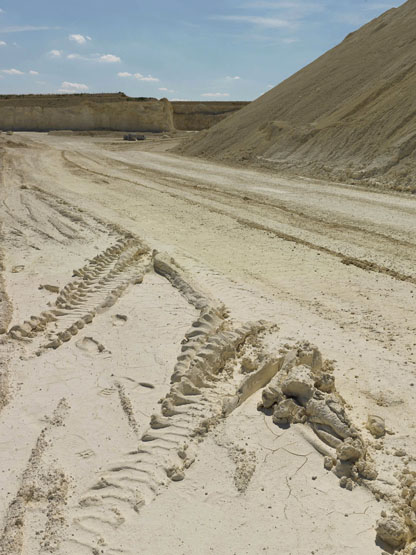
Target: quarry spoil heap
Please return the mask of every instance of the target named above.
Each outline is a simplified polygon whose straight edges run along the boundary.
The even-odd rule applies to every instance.
[[[184,145],[182,153],[240,162],[255,162],[318,177],[329,177],[350,182],[355,180],[376,185],[387,185],[399,190],[416,191],[416,99],[414,92],[416,85],[416,43],[414,30],[416,26],[416,0],[410,0],[398,8],[391,9],[346,37],[343,42],[244,108]]]

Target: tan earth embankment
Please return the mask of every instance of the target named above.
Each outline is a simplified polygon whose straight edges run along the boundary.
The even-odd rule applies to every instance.
[[[196,131],[209,128],[237,110],[245,106],[248,102],[171,102],[166,99],[160,100],[142,97],[137,98],[129,97],[122,93],[104,93],[100,94],[0,95],[0,129],[19,131],[41,131],[62,130],[83,131],[102,130],[125,131],[144,131],[159,132],[177,130]]]
[[[342,43],[249,105],[185,145],[182,150],[185,154],[198,155],[226,160],[265,163],[281,169],[288,169],[314,176],[330,176],[339,180],[363,180],[378,185],[383,183],[400,190],[416,190],[416,76],[415,68],[416,46],[414,30],[416,26],[416,0],[410,0],[398,8],[392,9],[346,37]]]
[[[250,102],[239,101],[231,102],[233,101],[221,102],[214,101],[208,102],[178,101],[172,101],[173,111],[173,119],[175,128],[178,130],[190,131],[191,130],[201,130],[209,128],[235,112],[246,106]]]
[[[122,94],[103,94],[101,95],[26,95],[19,96],[9,95],[0,97],[0,129],[9,129],[17,131],[81,130],[93,130],[144,131],[161,132],[174,130],[172,104],[166,99],[158,100],[151,98],[130,98]]]

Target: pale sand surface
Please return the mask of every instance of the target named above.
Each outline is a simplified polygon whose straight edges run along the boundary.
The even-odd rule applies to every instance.
[[[400,547],[412,536],[412,471],[416,470],[415,391],[416,199],[314,180],[281,178],[263,171],[241,170],[166,153],[175,141],[156,137],[138,146],[113,138],[71,137],[26,133],[8,137],[3,153],[1,187],[3,278],[9,301],[0,305],[8,334],[1,335],[0,506],[2,555],[49,553],[219,554],[375,554],[393,550],[376,539],[376,525],[382,511],[408,517]],[[334,363],[315,370],[314,398],[332,399],[341,420],[326,428],[339,451],[313,433],[313,414],[301,394],[285,394],[306,410],[304,422],[284,426],[275,424],[270,410],[257,411],[265,383],[246,386],[247,395],[232,412],[221,410],[233,401],[242,381],[306,340]],[[355,472],[340,488],[340,450],[352,439],[362,447],[357,459],[344,466],[362,463],[379,472],[375,480]],[[376,440],[365,427],[368,415],[383,417],[388,434]],[[324,370],[335,378],[336,392],[328,393],[317,384]],[[338,461],[338,469],[325,470],[323,452]],[[59,293],[38,286],[57,285]],[[168,255],[152,257],[153,248]],[[200,326],[205,313],[213,320]],[[193,337],[200,328],[208,335]],[[171,416],[166,407],[182,412]]]

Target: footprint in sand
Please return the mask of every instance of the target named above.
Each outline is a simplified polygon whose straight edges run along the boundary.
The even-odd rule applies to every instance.
[[[150,389],[154,389],[155,387],[152,383],[146,382],[139,382],[139,385],[142,387]]]
[[[12,273],[19,273],[24,270],[25,266],[23,265],[15,265],[17,266],[13,266],[11,270]]]
[[[116,391],[116,389],[114,388],[104,388],[99,391],[98,394],[105,397],[108,396],[113,395]]]
[[[116,314],[112,316],[112,320],[113,326],[124,326],[128,319],[126,315],[120,314]]]
[[[76,347],[85,352],[92,354],[96,354],[101,353],[105,351],[105,347],[100,343],[93,338],[87,336],[80,339],[76,342]]]
[[[78,456],[84,459],[87,459],[95,455],[95,453],[93,450],[89,449],[82,451],[77,453]]]

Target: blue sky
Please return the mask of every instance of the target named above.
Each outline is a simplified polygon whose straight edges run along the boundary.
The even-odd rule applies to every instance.
[[[0,93],[107,92],[122,91],[131,96],[148,96],[195,100],[252,100],[283,80],[341,41],[348,33],[387,10],[400,5],[402,0],[212,0],[208,1],[194,0],[110,0],[0,0]]]

